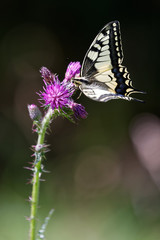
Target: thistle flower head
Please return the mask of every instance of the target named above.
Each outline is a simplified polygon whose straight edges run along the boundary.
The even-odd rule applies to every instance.
[[[28,109],[30,118],[33,120],[39,120],[42,116],[42,114],[38,107],[34,104],[30,104],[29,106],[28,104]]]
[[[51,73],[50,70],[49,71],[46,67],[42,67],[40,70],[41,75],[43,79],[46,83],[49,83],[54,82],[54,74]]]
[[[80,104],[76,103],[73,101],[71,101],[70,104],[70,106],[73,112],[76,119],[83,118],[81,119],[85,119],[86,118],[88,114],[85,109],[85,107]]]
[[[40,71],[41,74],[45,85],[42,90],[39,94],[40,97],[43,102],[43,106],[50,106],[53,110],[56,109],[70,108],[73,112],[75,118],[80,119],[78,118],[83,118],[83,119],[87,117],[87,113],[82,105],[74,102],[71,98],[75,90],[75,86],[74,85],[70,80],[74,77],[80,74],[80,68],[81,66],[79,62],[71,62],[68,66],[66,71],[64,81],[60,82],[57,75],[52,74],[46,67],[42,67]]]
[[[67,107],[71,97],[74,91],[74,89],[68,89],[64,84],[59,81],[58,76],[53,75],[50,73],[50,75],[48,73],[51,72],[47,69],[47,71],[45,71],[47,74],[47,80],[44,76],[44,80],[43,78],[45,84],[44,91],[39,94],[41,98],[44,102],[43,106],[51,106],[51,107],[54,111],[55,107],[56,109],[60,108]],[[50,83],[48,83],[48,75],[50,76],[52,76]],[[45,74],[42,75],[45,76]]]
[[[71,79],[72,78],[76,76],[79,76],[80,74],[80,69],[81,67],[80,62],[72,62],[68,65],[65,75],[65,79],[63,80],[70,81]]]

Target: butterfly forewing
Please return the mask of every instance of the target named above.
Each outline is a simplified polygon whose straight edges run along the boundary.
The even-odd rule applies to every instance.
[[[120,31],[119,26],[119,21],[115,21],[108,24],[101,30],[92,43],[90,47],[85,56],[82,66],[81,72],[81,76],[91,77],[98,73],[100,73],[111,69],[121,63],[123,59],[123,55],[121,43]]]

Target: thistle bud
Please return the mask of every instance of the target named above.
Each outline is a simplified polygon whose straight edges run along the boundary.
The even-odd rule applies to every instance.
[[[34,121],[37,120],[37,121],[41,119],[42,118],[42,114],[38,107],[34,104],[30,104],[32,105],[28,105],[28,109],[30,118]]]

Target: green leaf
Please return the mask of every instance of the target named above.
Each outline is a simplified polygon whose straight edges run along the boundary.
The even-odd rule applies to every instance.
[[[75,123],[74,119],[73,118],[74,113],[73,112],[70,108],[62,108],[64,109],[59,109],[60,114],[58,114],[64,118],[66,118],[73,123]]]

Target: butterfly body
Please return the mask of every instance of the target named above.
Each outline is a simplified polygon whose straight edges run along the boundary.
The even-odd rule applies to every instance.
[[[80,77],[74,78],[73,81],[80,89],[86,96],[94,100],[102,102],[107,102],[108,100],[121,98],[127,100],[132,100],[133,98],[129,96],[132,93],[140,91],[134,89],[132,85],[132,81],[130,80],[129,75],[127,68],[121,65],[123,60],[123,54],[121,40],[119,21],[114,21],[107,24],[98,34],[92,43],[84,58],[81,70]]]

